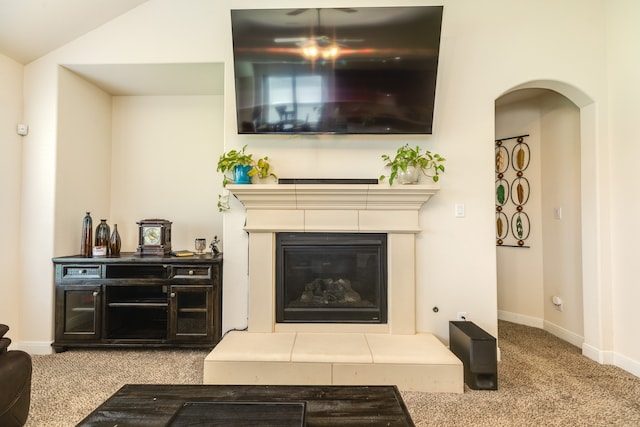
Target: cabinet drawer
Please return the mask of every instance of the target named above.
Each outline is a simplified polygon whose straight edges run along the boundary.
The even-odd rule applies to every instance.
[[[61,265],[61,278],[64,279],[91,278],[101,278],[101,266],[97,265]]]
[[[184,265],[186,266],[173,266],[173,277],[175,278],[186,279],[190,278],[197,279],[207,279],[211,277],[211,266],[192,265],[194,266]]]

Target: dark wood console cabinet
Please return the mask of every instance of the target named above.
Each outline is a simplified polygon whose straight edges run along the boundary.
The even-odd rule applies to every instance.
[[[213,348],[221,338],[222,308],[222,256],[214,257],[210,254],[186,257],[158,256],[139,256],[133,253],[123,253],[117,257],[102,257],[86,258],[75,256],[54,258],[55,280],[55,340],[52,345],[56,353],[70,347],[130,347],[137,346],[160,347],[192,347]]]

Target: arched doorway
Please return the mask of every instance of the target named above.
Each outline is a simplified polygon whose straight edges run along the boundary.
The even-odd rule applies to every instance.
[[[508,89],[496,98],[496,108],[515,102],[526,103],[539,96],[551,96],[551,100],[544,100],[548,109],[549,103],[574,104],[577,122],[579,152],[573,151],[570,159],[562,158],[559,165],[548,159],[552,168],[556,168],[558,172],[544,180],[548,185],[558,180],[563,183],[566,162],[572,162],[579,167],[579,180],[572,191],[579,196],[579,231],[573,243],[578,242],[579,250],[581,285],[573,291],[571,304],[577,309],[581,291],[582,309],[578,317],[582,317],[582,332],[574,309],[572,324],[558,319],[563,317],[548,310],[556,310],[551,300],[553,289],[544,290],[544,254],[538,256],[543,270],[540,280],[543,284],[537,291],[539,299],[528,302],[535,305],[541,318],[534,316],[528,319],[526,314],[515,320],[525,324],[534,321],[562,338],[582,347],[583,354],[602,363],[609,363],[605,349],[610,347],[606,337],[610,337],[611,325],[610,307],[607,303],[611,288],[602,278],[609,265],[608,256],[601,250],[608,245],[608,234],[602,224],[606,224],[608,216],[605,206],[607,194],[599,189],[606,187],[606,167],[600,164],[603,154],[599,143],[602,130],[597,126],[598,116],[598,107],[589,96],[574,86],[555,81],[537,80]],[[568,212],[564,208],[558,212],[553,208],[562,208],[563,200],[540,201],[540,221],[544,215],[552,216],[551,222],[556,221],[562,222]],[[567,300],[563,298],[563,314],[567,309]],[[544,245],[544,234],[538,243]],[[507,135],[499,135],[496,128],[496,139]],[[540,188],[543,189],[543,179],[540,177]],[[558,244],[547,240],[547,245]],[[506,285],[499,283],[499,293],[501,287]],[[500,301],[499,297],[498,306],[500,311]],[[560,215],[560,220],[555,218]]]

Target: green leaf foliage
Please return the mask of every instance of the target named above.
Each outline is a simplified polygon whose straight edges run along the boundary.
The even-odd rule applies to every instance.
[[[393,158],[386,154],[381,155],[382,160],[385,162],[385,166],[390,168],[389,181],[391,186],[400,171],[406,172],[408,167],[411,166],[418,168],[425,176],[431,177],[434,182],[439,182],[439,174],[445,172],[445,167],[443,163],[447,160],[437,153],[433,153],[428,150],[422,150],[419,146],[411,147],[407,144],[397,149],[395,156]],[[388,177],[384,174],[379,177],[381,181]]]
[[[247,144],[239,150],[231,150],[220,155],[217,165],[217,171],[223,173],[223,179],[222,184],[224,188],[228,183],[233,183],[233,172],[236,166],[251,166],[251,170],[247,173],[251,177],[255,176],[261,179],[269,177],[278,178],[275,174],[271,172],[271,165],[267,156],[254,161],[253,154],[246,152]],[[219,195],[218,207],[219,211],[223,212],[229,209],[228,201],[225,202],[223,196]]]

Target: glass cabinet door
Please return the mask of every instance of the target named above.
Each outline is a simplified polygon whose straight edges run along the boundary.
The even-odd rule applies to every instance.
[[[212,287],[208,286],[188,285],[172,285],[170,295],[170,304],[171,310],[169,335],[171,339],[179,340],[181,339],[192,340],[195,338],[210,339],[213,335]]]
[[[101,317],[100,312],[101,290],[101,286],[69,286],[60,287],[59,292],[63,293],[61,301],[64,305],[63,309],[56,311],[63,317],[59,323],[62,327],[61,335],[65,339],[96,339],[100,337],[100,321]]]

